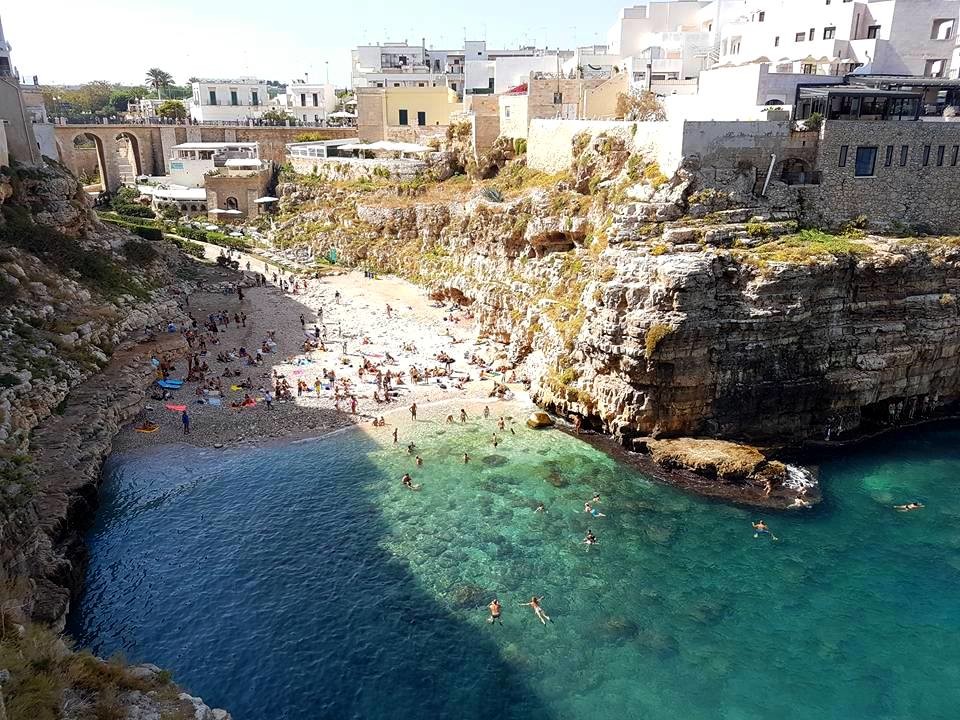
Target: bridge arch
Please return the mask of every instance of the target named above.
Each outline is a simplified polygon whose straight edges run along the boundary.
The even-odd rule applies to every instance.
[[[136,177],[144,174],[140,143],[136,135],[128,131],[122,131],[115,136],[116,150],[118,157],[118,165],[123,181],[133,181]]]
[[[70,142],[70,151],[74,157],[73,168],[78,177],[91,176],[94,166],[83,157],[91,150],[94,152],[96,175],[99,181],[88,185],[99,185],[101,192],[108,189],[107,178],[107,159],[104,149],[103,141],[97,134],[83,131],[76,134]]]

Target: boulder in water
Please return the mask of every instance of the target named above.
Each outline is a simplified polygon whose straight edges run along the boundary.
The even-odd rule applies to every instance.
[[[485,606],[488,601],[487,598],[488,592],[484,589],[476,585],[466,583],[457,585],[452,590],[451,595],[451,599],[454,605],[461,609],[471,609]]]
[[[554,421],[546,412],[540,411],[536,411],[529,415],[526,421],[527,426],[533,429],[539,429],[551,427],[554,425]]]

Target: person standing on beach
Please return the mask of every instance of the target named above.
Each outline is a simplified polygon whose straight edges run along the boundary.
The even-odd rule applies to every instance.
[[[340,304],[341,295],[339,290],[338,289],[335,293],[334,297],[336,304]]]
[[[489,419],[490,411],[488,406],[485,406],[483,412],[484,419]]]
[[[186,409],[184,409],[181,414],[181,418],[183,429],[183,435],[189,434],[190,430],[190,417]]]
[[[460,411],[460,422],[462,423],[466,423],[467,419],[467,414],[465,410],[466,409],[461,408]]]
[[[386,305],[386,313],[387,319],[391,319],[392,315],[392,308],[389,303],[387,304]]]
[[[355,395],[351,395],[351,413],[353,414],[357,414],[357,399]]]
[[[393,443],[396,444],[398,443],[398,430],[396,427],[393,432]]]
[[[269,390],[264,391],[264,401],[268,410],[272,408],[273,399],[274,399],[272,392]]]
[[[411,416],[413,421],[416,421],[417,417],[417,405],[415,401],[411,406],[410,408]]]

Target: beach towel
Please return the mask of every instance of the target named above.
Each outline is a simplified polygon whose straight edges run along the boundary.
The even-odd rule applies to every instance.
[[[173,382],[162,380],[158,380],[157,385],[164,389],[177,390],[181,388],[183,382]]]
[[[169,404],[165,404],[165,408],[172,411],[177,412],[182,412],[187,409],[186,405]]]
[[[231,385],[231,390],[234,391],[238,391],[242,389],[242,387],[238,385]]]
[[[217,397],[211,397],[206,401],[209,406],[219,407],[223,404],[221,398]]]

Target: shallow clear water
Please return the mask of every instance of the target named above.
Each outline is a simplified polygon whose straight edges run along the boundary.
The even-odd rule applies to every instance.
[[[101,512],[89,537],[92,555],[85,594],[71,617],[69,631],[102,655],[117,652],[171,668],[183,685],[241,720],[289,718],[606,718],[691,719],[956,718],[960,704],[960,430],[930,429],[887,439],[822,465],[826,504],[812,514],[766,518],[780,541],[752,537],[750,512],[688,496],[647,480],[561,432],[520,429],[495,450],[489,442],[492,422],[453,426],[420,421],[414,439],[426,464],[417,469],[402,447],[388,444],[389,427],[374,438],[352,431],[319,441],[251,449],[213,450],[177,447],[113,458],[107,465]],[[553,622],[544,628],[520,603],[539,593]],[[488,626],[484,606],[495,595],[504,603],[504,625]],[[609,517],[588,520],[581,508],[596,490]],[[921,512],[900,514],[889,506],[916,498],[928,504]],[[415,493],[401,488],[398,477],[408,469],[424,489]],[[588,551],[580,542],[588,526],[602,543]],[[533,513],[537,499],[547,503],[547,514]]]

